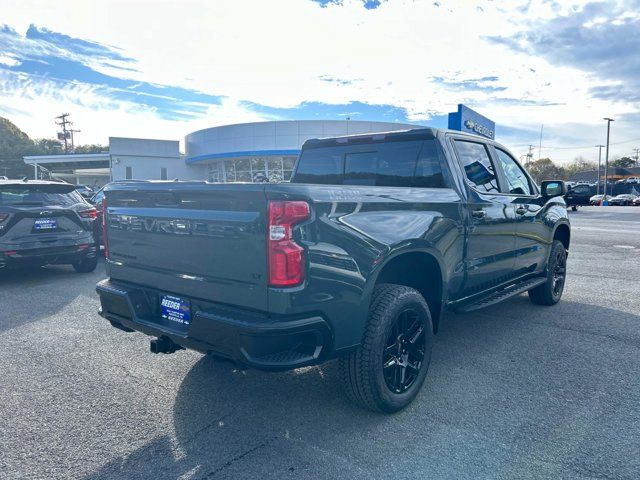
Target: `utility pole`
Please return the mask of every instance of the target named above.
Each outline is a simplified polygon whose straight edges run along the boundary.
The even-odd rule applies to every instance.
[[[538,160],[540,160],[541,156],[542,139],[543,135],[543,124],[541,124],[540,134],[539,143]]]
[[[607,197],[608,177],[608,164],[609,156],[610,134],[610,125],[614,120],[611,118],[606,117],[602,119],[607,120],[607,140],[606,144],[605,165],[604,193],[602,205],[608,205]]]
[[[69,147],[68,140],[72,141],[71,142],[71,150],[73,153],[74,147],[74,138],[73,134],[81,131],[68,128],[74,124],[66,117],[70,117],[68,113],[65,113],[55,118],[55,120],[59,120],[55,124],[62,127],[62,132],[58,132],[57,136],[59,141],[64,141],[64,147],[65,153],[69,153]]]
[[[529,164],[533,159],[533,150],[534,146],[533,145],[529,145],[529,150],[527,154],[526,155],[526,164]]]
[[[80,130],[77,130],[71,129],[67,131],[69,131],[71,135],[71,151],[72,153],[75,151],[74,138],[74,133],[80,133]]]
[[[635,156],[635,161],[636,165],[638,165],[640,161],[640,148],[636,147],[636,148],[632,150],[635,151],[636,155]]]
[[[596,145],[597,148],[599,148],[598,166],[597,181],[597,195],[601,194],[600,193],[600,184],[601,164],[601,157],[602,149],[605,145]]]

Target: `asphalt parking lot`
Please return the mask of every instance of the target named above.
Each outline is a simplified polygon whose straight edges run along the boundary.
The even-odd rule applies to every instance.
[[[0,478],[156,479],[255,478],[394,478],[545,478],[640,479],[640,207],[582,208],[570,214],[573,227],[568,279],[562,302],[553,308],[534,306],[524,294],[489,310],[467,315],[448,315],[435,344],[431,369],[421,396],[406,410],[390,417],[368,413],[351,405],[342,393],[334,365],[278,374],[235,370],[198,353],[182,351],[172,355],[148,354],[148,337],[117,331],[97,315],[98,302],[93,285],[105,275],[100,265],[94,274],[77,274],[69,267],[51,267],[28,272],[5,272],[0,279]]]

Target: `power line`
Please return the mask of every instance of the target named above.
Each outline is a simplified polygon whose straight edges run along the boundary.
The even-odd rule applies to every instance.
[[[561,150],[584,149],[588,149],[594,147],[591,145],[585,145],[581,146],[562,147],[554,146],[542,146],[538,148],[548,150]],[[631,139],[617,142],[611,142],[610,145],[618,145],[635,142],[640,141],[640,138]],[[517,144],[513,146],[520,147],[529,147],[530,144]]]
[[[581,149],[585,149],[592,148],[592,146],[588,146],[587,145],[583,146],[563,147],[546,146],[542,146],[542,149],[551,150],[562,150]],[[610,145],[618,145],[626,143],[629,143],[640,140],[640,139],[634,139],[630,140],[621,142],[610,142]]]

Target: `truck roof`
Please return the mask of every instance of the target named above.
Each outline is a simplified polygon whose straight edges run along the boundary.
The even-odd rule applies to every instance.
[[[480,138],[486,140],[490,139],[473,134],[468,133],[455,130],[426,127],[395,131],[376,132],[330,137],[315,139],[309,139],[303,144],[303,148],[314,148],[359,143],[366,143],[378,141],[395,141],[418,140],[424,140],[436,138],[439,133],[454,133],[458,135],[465,135],[474,138]]]

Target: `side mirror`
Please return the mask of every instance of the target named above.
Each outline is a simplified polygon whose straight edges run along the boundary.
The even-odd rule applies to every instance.
[[[548,197],[564,196],[567,192],[567,188],[565,182],[560,180],[552,180],[548,181],[543,181],[541,184],[541,192],[543,196]]]

